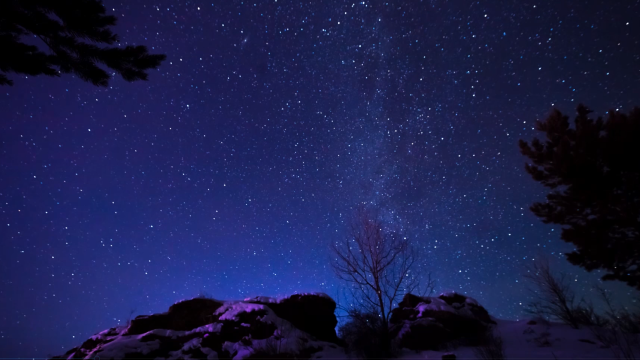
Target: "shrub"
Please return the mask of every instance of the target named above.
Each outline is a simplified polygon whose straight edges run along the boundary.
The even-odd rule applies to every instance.
[[[479,359],[488,360],[502,360],[505,358],[504,353],[504,346],[502,338],[494,333],[493,328],[485,333],[485,336],[483,344],[475,348],[474,351],[475,356]]]
[[[596,286],[596,289],[599,293],[605,305],[606,309],[604,316],[598,315],[599,323],[593,324],[590,328],[594,336],[598,340],[605,346],[611,349],[616,358],[627,359],[635,359],[640,342],[638,337],[640,333],[640,314],[631,312],[625,309],[616,308],[613,303],[612,297],[604,288]]]
[[[549,264],[548,259],[542,259],[535,262],[528,268],[524,276],[534,288],[530,288],[533,299],[526,307],[525,311],[535,316],[547,319],[557,319],[570,326],[576,329],[580,327],[580,313],[576,304],[575,294],[567,277],[563,272],[558,275],[553,273]]]
[[[382,320],[378,314],[355,311],[349,311],[349,320],[339,328],[339,336],[347,344],[346,349],[348,353],[352,353],[359,357],[366,359],[383,358],[390,358],[397,357],[399,351],[391,341],[389,331],[385,328]]]

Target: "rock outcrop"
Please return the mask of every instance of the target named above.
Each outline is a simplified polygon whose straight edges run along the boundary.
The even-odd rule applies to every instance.
[[[126,335],[133,335],[142,334],[155,329],[183,330],[190,330],[213,322],[213,313],[224,304],[222,302],[210,299],[202,298],[195,298],[187,301],[182,301],[172,305],[166,313],[150,315],[141,315],[132,320],[130,325],[126,331]]]
[[[449,293],[434,297],[419,297],[408,293],[399,304],[398,308],[393,309],[390,317],[391,333],[401,347],[413,350],[439,350],[444,345],[453,341],[464,339],[466,344],[472,345],[476,342],[481,342],[489,326],[495,323],[491,318],[486,310],[473,299],[457,293]]]
[[[306,332],[322,341],[337,343],[339,342],[335,329],[338,322],[335,314],[336,304],[334,300],[325,294],[297,294],[278,301],[263,301],[259,298],[248,300],[250,302],[264,304],[273,310],[277,316],[288,321],[297,328]]]
[[[203,298],[197,298],[181,301],[171,306],[166,313],[135,317],[128,326],[112,328],[96,334],[79,346],[56,358],[113,359],[153,358],[174,359],[229,359],[343,357],[344,353],[335,332],[336,319],[334,312],[336,305],[332,299],[323,294],[303,294],[277,300],[262,297],[243,301],[221,301]]]

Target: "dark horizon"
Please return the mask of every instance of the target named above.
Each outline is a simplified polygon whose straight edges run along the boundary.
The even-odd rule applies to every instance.
[[[104,89],[68,75],[57,77],[7,75],[15,85],[0,87],[0,148],[1,288],[0,357],[60,355],[102,329],[125,323],[127,316],[163,312],[173,303],[205,292],[221,300],[261,296],[281,296],[304,292],[323,292],[334,297],[342,285],[331,271],[329,244],[344,237],[344,226],[356,207],[365,202],[379,207],[386,221],[392,222],[429,255],[417,271],[434,276],[437,292],[454,290],[477,299],[495,318],[520,319],[528,297],[522,271],[536,256],[549,256],[555,269],[569,273],[583,295],[601,275],[570,265],[562,255],[573,248],[560,239],[560,226],[545,225],[527,209],[535,201],[543,201],[546,191],[526,173],[517,140],[542,136],[532,126],[556,108],[573,117],[580,102],[602,115],[611,109],[627,112],[640,104],[638,78],[640,46],[639,2],[577,1],[497,4],[474,1],[365,2],[297,2],[133,3],[125,5],[105,0],[106,12],[119,18],[115,30],[123,45],[143,45],[168,57],[145,81],[129,83],[116,75]],[[631,303],[633,290],[621,283],[606,282],[621,302]]]

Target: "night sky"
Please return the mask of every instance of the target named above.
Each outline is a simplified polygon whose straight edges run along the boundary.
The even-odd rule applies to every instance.
[[[61,354],[100,330],[126,322],[127,316],[166,311],[173,302],[205,292],[219,299],[288,295],[297,292],[321,291],[334,296],[342,286],[330,270],[328,245],[343,238],[345,224],[359,203],[375,204],[429,255],[418,270],[437,279],[437,291],[456,290],[476,298],[494,317],[520,319],[527,295],[522,268],[542,253],[551,257],[554,268],[569,272],[578,289],[586,289],[598,276],[569,265],[562,254],[572,248],[559,239],[559,228],[544,224],[527,209],[532,202],[543,199],[545,192],[524,170],[525,158],[518,151],[517,140],[534,138],[534,121],[545,117],[554,106],[571,115],[581,101],[600,114],[612,108],[626,111],[640,103],[640,1],[365,1],[361,2],[258,0],[105,2],[106,8],[119,19],[115,30],[123,44],[143,44],[153,53],[165,53],[168,59],[144,81],[128,83],[116,75],[107,88],[99,88],[66,74],[59,78],[8,75],[16,84],[0,88],[0,310],[0,356],[41,356]],[[630,293],[625,285],[609,284],[622,298]]]

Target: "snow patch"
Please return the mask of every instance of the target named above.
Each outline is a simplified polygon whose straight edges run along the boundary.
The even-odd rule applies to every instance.
[[[213,324],[208,324],[194,329],[188,332],[188,334],[199,333],[218,333],[220,332],[222,327],[222,323],[211,323]]]
[[[214,315],[220,315],[219,320],[231,320],[238,321],[237,316],[241,313],[245,312],[249,312],[261,310],[267,310],[265,306],[260,304],[247,303],[243,302],[226,302],[214,312]]]
[[[219,358],[217,352],[207,347],[204,347],[200,349],[206,356],[207,354],[207,360],[216,360]]]
[[[415,307],[419,312],[418,318],[419,316],[420,318],[425,310],[438,311],[444,311],[448,312],[457,313],[456,309],[447,303],[443,300],[438,298],[431,298],[431,303],[429,304],[424,303],[420,303]]]
[[[228,352],[229,354],[233,355],[233,359],[236,360],[244,359],[248,357],[252,354],[253,350],[249,347],[244,345],[239,342],[235,343],[227,341],[222,345],[222,349]]]
[[[154,335],[161,337],[166,337],[174,339],[178,337],[180,337],[185,335],[188,333],[185,331],[181,331],[162,329],[155,329],[139,335],[132,335],[139,339],[141,339],[145,336]]]
[[[281,299],[272,297],[264,296],[257,296],[253,298],[245,298],[244,301],[247,302],[252,302],[271,303],[279,303]]]
[[[102,359],[123,359],[127,353],[139,353],[145,355],[154,350],[158,349],[161,341],[157,340],[146,342],[140,342],[138,338],[134,336],[123,336],[117,338],[113,341],[97,348],[89,354],[88,354],[86,358],[93,358],[98,356]]]
[[[615,358],[612,349],[601,347],[588,328],[574,329],[567,325],[558,323],[538,324],[533,326],[527,325],[527,321],[515,321],[494,319],[498,324],[493,326],[494,334],[502,338],[504,346],[504,354],[507,359],[594,359],[610,359]],[[458,359],[471,359],[476,358],[474,351],[476,347],[462,346],[452,351],[423,351],[418,353],[404,348],[400,359],[441,359],[442,355],[449,353],[455,354]],[[548,337],[550,346],[539,346],[535,339],[541,336]],[[594,341],[596,344],[585,342],[584,339]]]
[[[185,343],[181,349],[176,351],[171,352],[170,351],[168,360],[171,360],[186,359],[190,358],[190,355],[182,353],[184,352],[192,350],[200,347],[200,344],[202,340],[201,338],[195,338]]]
[[[466,297],[468,298],[464,301],[468,304],[470,304],[474,305],[479,306],[479,305],[476,299],[470,297]]]

